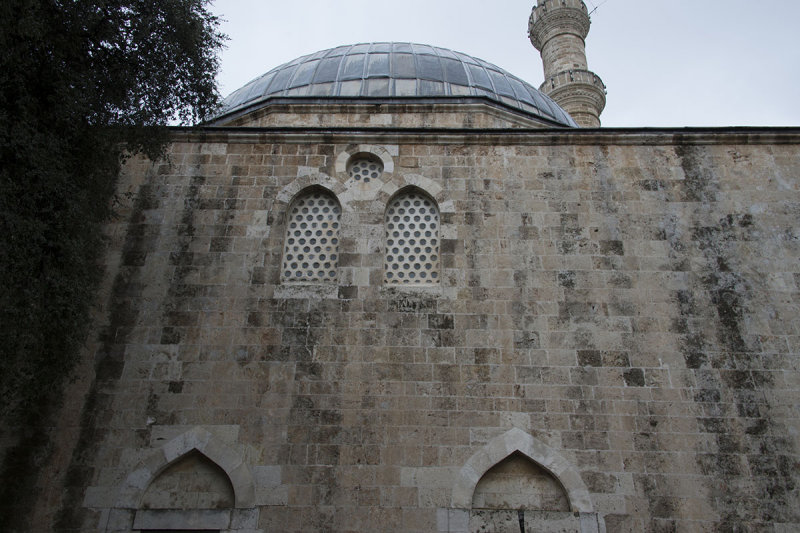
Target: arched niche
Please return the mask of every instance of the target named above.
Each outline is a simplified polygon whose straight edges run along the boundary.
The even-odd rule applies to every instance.
[[[572,512],[590,513],[594,512],[589,492],[579,474],[565,458],[544,443],[519,429],[513,428],[488,442],[468,460],[456,477],[451,497],[452,507],[456,509],[470,509],[472,505],[472,497],[478,482],[489,469],[515,453],[519,453],[538,464],[557,479],[566,493],[569,500],[569,507]]]
[[[518,451],[513,453],[487,471],[478,482],[473,493],[471,509],[503,509],[570,512],[569,499],[565,490],[552,474]]]
[[[514,428],[493,439],[471,457],[462,468],[456,478],[451,497],[452,509],[471,509],[475,489],[482,477],[494,466],[515,454],[519,454],[534,462],[545,471],[554,477],[563,488],[567,496],[570,512],[593,513],[594,509],[587,489],[580,476],[570,463],[557,452],[545,444],[519,429]]]
[[[121,486],[115,507],[126,509],[140,509],[146,491],[159,476],[173,465],[195,453],[201,454],[204,462],[209,461],[226,476],[233,491],[233,508],[252,508],[255,501],[255,490],[253,478],[240,453],[229,445],[203,428],[195,427],[163,445],[138,464],[136,468],[129,474]]]
[[[143,494],[139,509],[229,509],[235,507],[235,492],[228,476],[217,464],[195,449],[186,453],[167,467],[152,481]]]
[[[579,474],[566,459],[554,450],[525,432],[515,428],[493,439],[469,459],[456,476],[451,496],[451,508],[439,513],[439,530],[454,533],[535,531],[569,533],[605,533],[604,521],[594,510],[588,491]]]

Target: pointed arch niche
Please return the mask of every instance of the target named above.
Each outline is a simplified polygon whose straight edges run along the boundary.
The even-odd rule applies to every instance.
[[[199,530],[210,531],[229,530],[233,510],[253,508],[255,500],[255,489],[252,476],[240,453],[203,428],[196,427],[165,444],[145,459],[128,476],[121,487],[116,508],[133,510],[133,529],[141,531]]]
[[[602,520],[594,510],[588,491],[579,474],[568,461],[554,450],[525,432],[514,428],[490,441],[467,461],[456,477],[451,496],[451,508],[445,513],[440,513],[439,531],[464,533],[482,531],[552,531],[582,533],[600,533],[605,531]]]

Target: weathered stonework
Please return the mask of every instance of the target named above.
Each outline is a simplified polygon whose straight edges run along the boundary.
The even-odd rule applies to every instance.
[[[800,527],[798,492],[800,305],[800,133],[797,129],[432,131],[421,128],[377,131],[295,130],[218,128],[177,130],[166,161],[130,160],[119,189],[132,197],[108,228],[107,286],[87,356],[92,377],[71,392],[61,427],[52,472],[42,482],[42,497],[58,514],[60,529],[118,532],[149,528],[215,527],[224,531],[476,531],[481,529],[550,531],[790,531]],[[441,214],[441,283],[434,287],[384,286],[384,212],[391,197],[410,186],[436,201]],[[338,282],[289,286],[279,280],[288,210],[293,198],[314,185],[332,192],[342,206]],[[565,492],[569,510],[516,508],[476,507],[475,491],[485,475],[508,458],[530,462],[545,487],[548,474]],[[235,503],[219,509],[224,496],[157,505],[143,497],[164,472],[190,453],[219,467],[180,470],[191,475],[225,472]],[[373,153],[385,164],[376,186],[351,181],[345,163],[357,153]],[[201,484],[197,494],[226,494],[217,480]],[[51,530],[53,517],[40,512],[38,529]]]

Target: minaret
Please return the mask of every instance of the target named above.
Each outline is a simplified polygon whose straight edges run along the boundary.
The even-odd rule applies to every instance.
[[[539,0],[533,9],[529,22],[529,37],[534,47],[541,52],[544,69],[545,80],[540,89],[568,112],[581,127],[600,127],[599,117],[605,106],[606,100],[606,89],[601,79],[588,69],[585,51],[585,39],[590,27],[590,20],[587,8],[582,0]]]

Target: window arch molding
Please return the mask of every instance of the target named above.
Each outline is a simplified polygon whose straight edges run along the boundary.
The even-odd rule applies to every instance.
[[[432,179],[416,174],[404,174],[399,176],[396,176],[385,184],[377,195],[376,201],[385,207],[393,197],[403,190],[412,187],[419,189],[437,203],[440,213],[454,213],[455,209],[452,201],[444,196],[444,188]]]
[[[391,176],[394,171],[394,162],[391,154],[387,147],[376,145],[354,145],[350,146],[339,154],[335,162],[335,169],[336,173],[342,175],[348,172],[347,164],[351,157],[361,153],[365,154],[369,154],[377,158],[382,162],[384,175]]]
[[[335,196],[342,206],[343,210],[348,211],[350,208],[347,201],[342,198],[342,194],[345,190],[343,183],[336,179],[316,169],[305,168],[306,173],[296,178],[281,189],[275,196],[275,203],[276,207],[287,206],[304,190],[313,187],[318,187],[326,190],[331,194]]]

